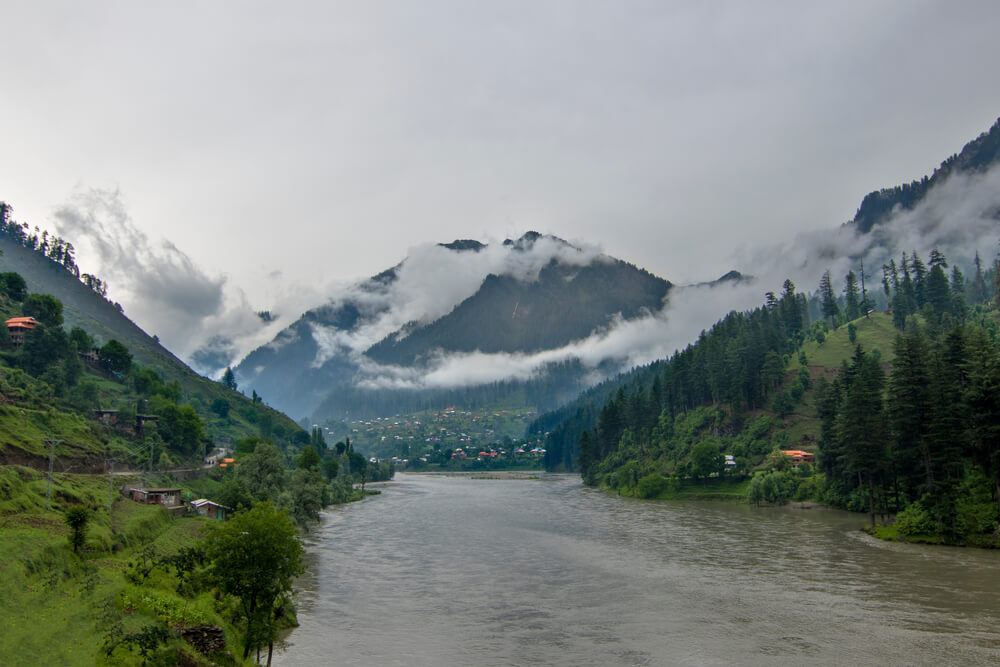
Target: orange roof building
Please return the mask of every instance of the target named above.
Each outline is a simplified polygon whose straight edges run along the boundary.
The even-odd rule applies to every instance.
[[[17,347],[23,345],[25,336],[28,331],[32,330],[40,323],[32,317],[16,317],[5,320],[10,337],[11,343]]]
[[[800,450],[781,450],[782,454],[791,458],[794,466],[804,462],[812,463],[816,456],[812,453]]]

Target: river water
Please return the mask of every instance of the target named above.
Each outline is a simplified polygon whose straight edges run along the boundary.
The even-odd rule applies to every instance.
[[[821,509],[761,508],[703,501],[659,503],[624,499],[583,487],[576,476],[492,480],[400,474],[378,496],[330,511],[308,539],[308,571],[299,582],[299,627],[289,637],[292,646],[274,659],[278,665],[801,665],[971,665],[1000,664],[1000,552],[884,543],[860,533],[866,517]]]

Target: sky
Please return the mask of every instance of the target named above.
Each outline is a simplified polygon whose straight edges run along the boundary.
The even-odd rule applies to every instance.
[[[422,244],[464,238],[494,241],[536,230],[600,249],[677,283],[711,280],[733,268],[762,275],[773,255],[757,250],[815,230],[827,230],[851,218],[866,192],[921,177],[1000,117],[995,67],[1000,60],[1000,4],[993,2],[789,2],[491,1],[212,3],[63,2],[0,0],[5,27],[0,66],[0,198],[14,206],[14,218],[58,232],[76,244],[80,267],[102,277],[133,319],[183,355],[195,319],[203,337],[216,328],[252,326],[254,309],[297,315],[337,287],[387,269]]]

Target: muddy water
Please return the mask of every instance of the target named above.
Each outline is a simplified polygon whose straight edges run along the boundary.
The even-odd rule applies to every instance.
[[[288,637],[292,645],[275,659],[280,665],[511,665],[914,664],[959,665],[1000,664],[1000,552],[890,544],[874,540],[859,531],[866,517],[826,510],[760,509],[729,503],[695,502],[653,503],[618,498],[582,487],[577,477],[555,476],[537,480],[478,480],[450,477],[401,475],[377,497],[331,511],[309,538],[309,571],[300,582],[300,627]]]

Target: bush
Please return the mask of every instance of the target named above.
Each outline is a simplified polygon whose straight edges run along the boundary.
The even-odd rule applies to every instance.
[[[899,534],[908,537],[920,535],[933,535],[938,532],[936,523],[928,512],[918,503],[913,503],[897,514],[895,524]]]
[[[646,499],[658,497],[668,488],[668,481],[664,476],[659,473],[654,472],[641,478],[638,482],[637,489],[637,497]]]

